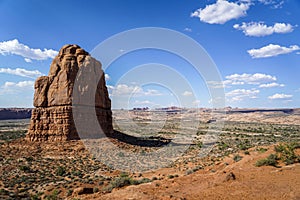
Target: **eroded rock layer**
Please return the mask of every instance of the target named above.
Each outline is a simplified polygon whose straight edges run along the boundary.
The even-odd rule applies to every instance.
[[[32,112],[30,127],[26,138],[31,141],[47,141],[45,140],[55,141],[79,139],[83,137],[98,137],[104,134],[109,134],[113,132],[112,125],[111,103],[105,83],[104,75],[100,62],[93,58],[85,51],[77,45],[65,45],[54,59],[50,67],[49,75],[40,77],[36,80],[35,84],[34,105],[35,107]],[[100,126],[98,127],[92,124],[94,118]]]

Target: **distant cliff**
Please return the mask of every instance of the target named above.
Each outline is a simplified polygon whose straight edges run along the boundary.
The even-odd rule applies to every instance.
[[[17,119],[24,119],[29,118],[31,117],[31,113],[32,109],[30,108],[0,108],[0,120]]]
[[[256,109],[250,108],[252,109],[233,109],[226,111],[228,114],[235,113],[245,113],[262,112],[282,112],[287,114],[291,114],[295,112],[297,110],[295,109],[286,108],[270,109]]]

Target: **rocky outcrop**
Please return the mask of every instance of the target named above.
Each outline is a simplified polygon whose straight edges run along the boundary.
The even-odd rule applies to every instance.
[[[0,108],[0,120],[17,119],[23,119],[30,118],[31,116],[31,108]]]
[[[26,138],[31,141],[41,141],[48,140],[53,141],[79,139],[84,135],[93,137],[98,133],[93,132],[80,134],[76,128],[75,123],[75,119],[82,119],[80,125],[82,126],[82,121],[87,122],[85,131],[93,129],[89,124],[90,119],[96,117],[101,128],[96,131],[100,134],[108,134],[113,132],[112,125],[111,103],[105,83],[104,75],[100,62],[93,58],[85,51],[77,45],[64,45],[52,62],[48,76],[43,76],[38,78],[35,83],[34,105],[35,107],[32,112],[30,127]],[[74,117],[75,110],[77,111]]]

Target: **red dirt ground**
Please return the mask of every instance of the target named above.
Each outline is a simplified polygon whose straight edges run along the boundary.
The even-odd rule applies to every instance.
[[[136,200],[165,200],[169,199],[180,200],[223,199],[261,199],[300,200],[300,164],[295,164],[278,168],[269,166],[257,167],[255,165],[256,161],[260,159],[265,158],[271,153],[273,153],[272,147],[266,153],[260,153],[251,149],[250,155],[243,155],[243,159],[238,162],[233,162],[232,157],[227,157],[215,166],[206,168],[189,175],[179,175],[179,177],[171,179],[166,178],[162,180],[157,180],[150,183],[134,186],[130,186],[114,190],[110,193],[105,194],[100,192],[95,194],[90,195],[80,196],[80,199],[90,199],[113,200],[117,199]],[[152,176],[168,172],[168,169],[163,169],[153,172]],[[235,181],[229,178],[232,172],[235,176]]]

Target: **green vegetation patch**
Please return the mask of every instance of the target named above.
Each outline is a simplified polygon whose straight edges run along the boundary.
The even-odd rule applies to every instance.
[[[274,149],[276,153],[274,154],[270,154],[267,158],[263,159],[257,161],[256,164],[257,167],[264,166],[273,166],[277,167],[278,161],[282,160],[281,161],[288,165],[300,162],[300,156],[295,153],[295,150],[299,148],[300,148],[300,143],[296,143],[295,142],[291,143],[281,144],[275,146]]]
[[[104,188],[104,191],[110,192],[115,188],[119,188],[130,185],[137,185],[145,183],[151,182],[151,180],[147,178],[143,178],[138,180],[128,176],[129,175],[125,175],[125,173],[123,173],[118,177],[114,178],[109,184],[108,186]]]

